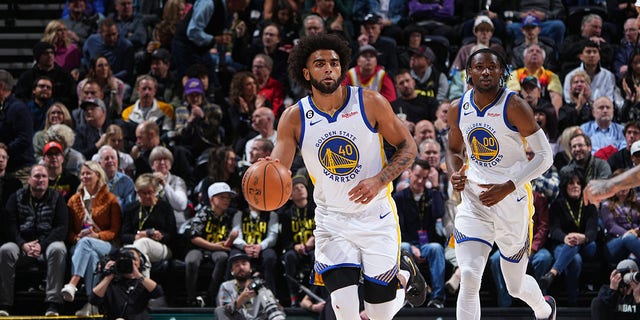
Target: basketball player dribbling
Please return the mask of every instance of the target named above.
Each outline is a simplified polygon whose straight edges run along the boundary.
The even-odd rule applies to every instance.
[[[481,319],[479,292],[483,272],[494,241],[501,251],[500,264],[508,291],[511,295],[524,301],[531,307],[537,319],[556,319],[556,302],[551,296],[543,296],[535,279],[526,274],[532,231],[533,198],[529,181],[543,173],[552,165],[552,150],[544,133],[534,119],[532,110],[526,102],[504,86],[508,76],[506,64],[498,53],[490,49],[480,49],[469,57],[466,69],[472,89],[466,92],[457,104],[453,104],[448,115],[450,128],[447,158],[453,188],[461,192],[462,200],[455,218],[455,251],[461,273],[461,281],[456,313],[457,319]],[[527,145],[532,148],[536,156],[529,162],[524,150]]]
[[[305,165],[314,184],[314,199],[317,205],[315,214],[316,226],[314,233],[316,242],[314,271],[321,275],[325,285],[331,294],[331,303],[338,319],[350,320],[359,319],[358,283],[362,272],[365,311],[371,319],[390,320],[405,303],[405,297],[410,304],[419,305],[424,304],[426,283],[409,256],[400,253],[399,227],[395,204],[391,196],[391,182],[411,164],[417,153],[416,146],[409,132],[393,112],[388,101],[376,92],[340,85],[347,71],[351,54],[348,45],[335,35],[322,34],[303,38],[289,56],[289,76],[312,93],[285,110],[279,122],[277,141],[270,157],[279,160],[285,167],[290,168],[297,148],[300,148]],[[396,151],[387,163],[383,150],[383,139],[396,147]]]

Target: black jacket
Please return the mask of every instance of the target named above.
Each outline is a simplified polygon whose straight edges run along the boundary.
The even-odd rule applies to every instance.
[[[409,187],[398,192],[393,196],[397,207],[401,232],[402,242],[407,242],[413,245],[419,245],[418,230],[426,230],[430,242],[444,243],[446,239],[436,234],[436,220],[444,216],[444,199],[442,193],[436,190],[432,189],[425,190],[421,199],[417,202],[413,199],[413,194]],[[422,219],[420,217],[420,211],[422,207],[424,211]]]

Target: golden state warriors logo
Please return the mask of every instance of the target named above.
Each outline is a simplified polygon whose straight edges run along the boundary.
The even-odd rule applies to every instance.
[[[359,152],[355,144],[349,139],[343,136],[334,136],[324,141],[319,148],[319,152],[318,155],[320,163],[329,174],[341,177],[346,177],[357,174],[357,172],[353,172],[359,167]]]
[[[490,163],[494,161],[499,154],[499,146],[497,140],[492,132],[483,127],[477,127],[468,132],[468,141],[471,148],[471,158],[474,160],[486,163]]]

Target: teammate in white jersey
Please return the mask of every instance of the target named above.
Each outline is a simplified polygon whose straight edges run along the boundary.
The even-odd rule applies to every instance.
[[[455,220],[456,257],[461,271],[461,281],[457,304],[457,319],[480,319],[480,306],[479,291],[483,272],[494,241],[501,251],[501,266],[507,289],[511,295],[524,301],[531,307],[537,319],[556,319],[556,302],[551,296],[544,297],[534,278],[526,274],[531,237],[533,202],[530,181],[547,170],[552,162],[552,151],[544,133],[534,119],[532,110],[525,101],[506,88],[505,83],[509,75],[504,60],[497,52],[487,48],[474,52],[469,58],[466,70],[472,89],[466,92],[457,104],[453,104],[449,112],[449,150],[447,157],[453,189],[461,192],[462,198]],[[528,144],[537,155],[530,161],[526,158],[525,149]]]
[[[271,156],[289,169],[298,146],[315,187],[314,196],[317,206],[315,216],[316,261],[314,269],[320,274],[331,295],[331,303],[338,319],[352,320],[359,318],[358,284],[362,272],[363,278],[365,310],[370,319],[391,319],[404,304],[405,292],[398,283],[407,288],[406,297],[411,304],[423,304],[425,299],[425,282],[410,257],[399,252],[399,229],[395,205],[390,195],[392,181],[411,164],[418,151],[409,132],[393,112],[388,101],[376,92],[340,85],[346,74],[351,54],[348,45],[335,35],[320,34],[302,39],[289,56],[289,73],[300,85],[311,91],[311,95],[285,110],[279,122],[277,142]],[[390,161],[386,161],[382,147],[383,138],[397,148]]]

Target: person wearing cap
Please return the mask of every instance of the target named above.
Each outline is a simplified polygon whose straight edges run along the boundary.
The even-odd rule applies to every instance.
[[[52,189],[57,191],[68,201],[75,192],[80,182],[79,178],[63,167],[64,159],[64,150],[61,143],[55,141],[51,141],[46,143],[43,149],[43,163],[48,172],[48,176],[50,180],[48,186]]]
[[[53,104],[53,100],[51,98],[52,94],[53,82],[47,76],[39,76],[34,83],[30,99],[25,103],[31,112],[33,123],[33,128],[34,132],[38,131],[43,129],[46,121],[46,113],[49,107]]]
[[[473,33],[476,38],[473,42],[463,45],[459,50],[451,66],[451,70],[456,70],[458,71],[465,70],[467,61],[470,55],[477,50],[483,48],[490,48],[494,50],[504,57],[506,57],[505,51],[501,44],[491,41],[494,31],[494,25],[490,18],[485,15],[478,15],[474,21]]]
[[[511,63],[514,68],[521,68],[525,66],[524,57],[524,50],[533,44],[537,44],[545,53],[545,57],[543,65],[545,68],[554,70],[559,67],[557,59],[558,55],[557,45],[553,44],[551,39],[540,35],[541,30],[540,25],[540,20],[534,15],[527,15],[522,22],[522,32],[524,35],[523,41],[516,43],[511,55]]]
[[[198,290],[198,280],[199,267],[204,259],[210,259],[214,266],[210,282],[207,289],[207,297],[215,297],[223,280],[227,269],[227,260],[233,242],[238,236],[239,231],[232,231],[232,219],[238,210],[230,208],[231,198],[237,195],[225,182],[215,182],[209,186],[207,193],[210,206],[203,206],[190,221],[186,222],[184,236],[190,240],[191,246],[185,257],[185,284],[187,296],[187,304],[197,306],[196,297]]]
[[[631,156],[632,155],[631,150],[632,146],[635,142],[640,140],[640,121],[628,121],[624,126],[624,131],[623,131],[626,143],[626,147],[619,150],[615,154],[611,155],[607,161],[611,168],[612,172],[618,169],[631,169],[634,165]],[[640,143],[638,147],[640,150]]]
[[[446,74],[442,72],[434,65],[436,58],[434,53],[426,44],[419,47],[410,49],[410,74],[415,80],[417,89],[423,91],[427,97],[431,97],[441,101],[445,99],[449,88],[449,83]]]
[[[107,127],[112,124],[111,120],[107,118],[107,111],[104,102],[100,99],[87,99],[82,102],[80,107],[84,112],[84,123],[79,125],[76,129],[76,138],[73,147],[75,149],[82,153],[86,159],[90,159],[97,152],[99,148],[106,143],[107,135],[106,136]]]
[[[46,262],[46,292],[45,301],[47,305],[46,316],[58,316],[62,302],[62,297],[59,293],[63,285],[67,258],[67,249],[64,242],[68,226],[69,214],[65,200],[57,191],[48,188],[48,177],[46,168],[42,165],[36,165],[31,168],[28,185],[14,193],[4,205],[6,210],[3,218],[8,230],[8,242],[3,243],[0,249],[1,258],[0,263],[0,316],[8,316],[8,307],[12,307],[14,300],[14,288],[16,267],[22,269],[35,265],[39,260]]]
[[[562,98],[563,88],[558,75],[544,67],[543,64],[546,58],[546,53],[539,44],[532,44],[523,50],[524,63],[524,67],[511,71],[510,77],[507,81],[507,87],[512,90],[517,91],[521,91],[520,83],[523,79],[529,76],[533,76],[537,79],[541,92],[541,97],[550,102],[554,107],[556,111],[560,109],[563,103]]]
[[[360,48],[364,47],[366,45],[371,45],[378,51],[377,64],[383,67],[388,74],[392,77],[398,72],[397,44],[394,39],[383,35],[381,35],[382,27],[382,17],[381,17],[375,13],[368,13],[364,18],[357,41]],[[354,54],[355,61],[360,55],[360,51],[356,51]]]
[[[592,153],[596,152],[600,149],[610,145],[614,147],[618,150],[626,148],[626,140],[624,134],[624,126],[618,123],[613,121],[614,109],[613,102],[607,96],[603,96],[596,99],[593,104],[592,113],[594,120],[584,123],[580,126],[582,131],[589,136],[592,142]]]
[[[551,143],[555,143],[559,134],[557,127],[558,120],[556,111],[552,104],[547,99],[541,99],[541,88],[538,79],[532,76],[528,76],[523,78],[520,84],[520,96],[527,102],[534,112],[534,117],[539,126],[542,128],[550,142]]]
[[[184,85],[184,98],[185,102],[175,109],[176,124],[174,129],[175,135],[174,139],[181,145],[187,147],[195,157],[199,156],[209,148],[222,146],[225,137],[222,128],[223,112],[219,105],[207,101],[203,85],[200,79],[196,78],[189,78]]]
[[[522,0],[512,4],[508,11],[512,11],[514,15],[514,22],[507,24],[506,32],[510,38],[515,40],[522,39],[523,35],[521,31],[522,23],[517,21],[523,21],[529,15],[534,15],[540,20],[541,34],[552,39],[554,43],[559,44],[563,43],[566,27],[561,19],[565,14],[565,8],[563,2],[556,0]]]
[[[276,248],[278,252],[284,252],[282,257],[286,276],[287,274],[287,284],[290,299],[291,307],[296,307],[300,305],[299,289],[299,285],[290,278],[301,280],[306,279],[298,279],[298,273],[304,265],[311,266],[314,260],[315,238],[313,234],[315,227],[314,215],[316,206],[314,202],[310,200],[308,192],[308,184],[307,177],[301,175],[297,175],[292,178],[292,192],[290,197],[290,201],[277,211],[279,221],[281,228],[278,238],[278,245]]]
[[[51,98],[55,101],[59,101],[65,104],[68,108],[73,109],[77,107],[77,97],[75,93],[75,81],[69,72],[63,69],[55,63],[55,50],[54,46],[47,42],[37,42],[33,48],[33,54],[35,62],[33,67],[23,72],[16,83],[14,92],[16,97],[24,101],[28,101],[31,97],[34,84],[39,77],[44,76],[50,78],[53,84]]]
[[[640,295],[638,292],[640,284],[629,277],[638,271],[638,264],[633,260],[629,258],[619,262],[614,270],[612,270],[609,279],[609,284],[602,285],[596,297],[592,299],[590,308],[592,320],[611,320],[636,319],[640,309]],[[625,280],[630,280],[628,284]]]
[[[359,54],[357,58],[357,65],[347,71],[347,75],[342,82],[343,85],[349,85],[363,88],[378,92],[390,102],[396,101],[396,92],[391,78],[384,67],[378,65],[379,52],[371,45],[367,44],[359,47]]]
[[[82,63],[85,68],[89,69],[91,61],[102,55],[106,56],[114,76],[126,83],[131,82],[134,76],[133,72],[134,60],[134,48],[132,44],[124,35],[120,36],[120,32],[118,26],[114,20],[110,18],[106,18],[100,22],[98,33],[93,34],[87,38],[83,46],[83,54]]]

